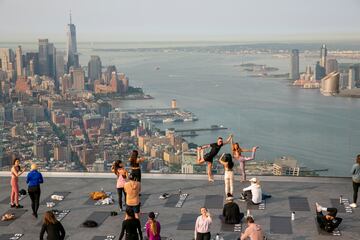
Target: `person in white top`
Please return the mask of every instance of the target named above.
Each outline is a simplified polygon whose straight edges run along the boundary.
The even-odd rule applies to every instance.
[[[261,203],[262,201],[262,191],[261,187],[260,182],[257,178],[253,178],[249,180],[251,184],[249,187],[244,188],[240,198],[241,201],[245,201],[247,200],[251,202],[252,204],[257,205]]]
[[[197,219],[195,225],[195,240],[211,240],[210,227],[212,223],[212,219],[210,214],[206,208],[204,207],[203,206],[200,210],[201,214]]]

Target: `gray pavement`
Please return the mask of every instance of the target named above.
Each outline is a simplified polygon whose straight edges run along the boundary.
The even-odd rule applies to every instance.
[[[330,206],[330,198],[337,198],[341,195],[351,201],[352,187],[350,178],[315,178],[261,177],[263,191],[272,195],[271,199],[267,200],[265,210],[252,210],[251,214],[255,217],[256,222],[262,225],[268,239],[295,239],[299,240],[314,239],[360,239],[360,209],[354,209],[353,213],[339,213],[338,216],[344,218],[340,228],[342,236],[324,236],[319,234],[315,225],[315,212],[314,203],[318,202],[325,206]],[[182,215],[188,213],[199,213],[199,208],[204,205],[206,195],[224,194],[224,184],[220,177],[213,183],[208,183],[205,176],[185,176],[172,178],[171,175],[163,175],[158,179],[153,175],[145,175],[142,184],[142,193],[151,194],[142,207],[141,212],[148,212],[153,211],[159,213],[158,219],[162,225],[161,235],[167,239],[186,240],[193,239],[194,230],[177,230],[178,223]],[[88,198],[88,194],[92,191],[103,189],[115,193],[115,176],[109,175],[105,177],[92,178],[88,177],[45,177],[45,182],[42,186],[41,201],[55,191],[67,191],[71,192],[64,201],[60,202],[55,208],[61,210],[69,209],[72,211],[61,221],[68,235],[67,239],[75,240],[92,239],[96,236],[105,235],[115,235],[117,240],[121,230],[121,224],[124,217],[124,213],[114,217],[108,217],[100,227],[91,229],[80,227],[81,223],[94,211],[118,211],[118,204],[107,206],[94,206],[84,204]],[[30,200],[28,196],[20,202],[28,211],[18,219],[8,226],[0,226],[0,234],[24,233],[23,239],[39,239],[40,223],[44,212],[48,210],[46,206],[40,206],[39,219],[35,219],[31,214]],[[270,234],[270,216],[281,216],[290,217],[291,213],[288,200],[289,196],[307,197],[311,211],[295,212],[296,219],[291,222],[292,228],[292,234]],[[166,201],[158,198],[161,193],[178,193],[179,188],[189,195],[182,208],[169,208],[164,206]],[[221,233],[221,222],[218,217],[223,209],[209,209],[214,219],[211,231],[213,237],[218,232],[226,239],[236,239],[240,234],[228,232]],[[8,197],[10,190],[10,177],[0,177],[0,201]],[[235,197],[239,197],[241,188],[245,187],[249,184],[235,181]],[[9,210],[9,205],[1,203],[0,208],[0,215]],[[20,187],[26,189],[25,178],[21,177],[19,181]],[[246,204],[237,200],[241,210],[246,213]]]

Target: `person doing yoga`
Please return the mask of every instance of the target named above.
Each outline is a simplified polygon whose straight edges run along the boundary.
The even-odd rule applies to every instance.
[[[315,203],[316,205],[316,214],[317,214],[316,218],[320,228],[328,232],[332,232],[339,226],[342,221],[342,218],[336,217],[337,213],[337,209],[335,208],[327,208],[323,207],[317,203]],[[323,213],[323,211],[327,212],[325,216]]]
[[[249,161],[254,159],[255,157],[255,153],[256,151],[259,147],[256,146],[251,149],[242,149],[237,142],[232,145],[233,159],[239,161],[241,174],[242,174],[241,181],[246,181],[245,164],[246,161]],[[250,157],[246,157],[242,155],[242,152],[252,152],[252,156]]]
[[[222,137],[218,137],[217,142],[215,143],[204,145],[197,148],[197,163],[200,164],[207,162],[207,170],[208,178],[209,182],[213,182],[212,170],[212,166],[214,157],[218,154],[222,146],[227,144],[231,142],[233,136],[232,133],[224,143]],[[211,148],[209,153],[208,153],[204,155],[204,149],[206,149],[207,148]]]
[[[133,150],[131,155],[129,159],[131,167],[131,173],[133,176],[135,181],[141,182],[141,174],[140,163],[141,163],[145,160],[144,157],[140,158],[138,156],[138,152],[137,150]]]

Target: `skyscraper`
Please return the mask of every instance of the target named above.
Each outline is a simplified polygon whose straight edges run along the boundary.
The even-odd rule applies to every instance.
[[[338,71],[338,63],[336,59],[327,59],[326,64],[326,74],[328,74],[335,71]]]
[[[49,76],[53,78],[55,78],[56,74],[56,49],[53,43],[49,43],[48,46],[48,50],[49,70]],[[56,83],[56,78],[55,81]]]
[[[76,90],[84,90],[85,82],[85,74],[82,68],[74,68],[73,73],[72,71],[72,75],[73,83],[72,88]]]
[[[327,53],[327,49],[325,44],[323,44],[320,50],[320,65],[325,68],[326,68],[326,63]]]
[[[69,71],[69,68],[72,66],[76,68],[79,67],[78,57],[77,52],[76,31],[76,28],[74,24],[72,24],[71,11],[70,13],[70,21],[66,28],[67,32],[67,42],[66,53],[67,67],[67,71]]]
[[[48,46],[49,44],[48,39],[40,39],[38,40],[39,46],[39,74],[49,76],[49,51]]]
[[[325,68],[324,68],[321,66],[319,61],[318,60],[314,68],[314,79],[318,81],[322,79],[324,76],[325,78]]]
[[[17,50],[16,48],[16,67],[17,77],[19,77],[23,76],[23,59],[21,46],[18,46]]]
[[[96,80],[97,80],[101,79],[102,69],[102,64],[99,56],[91,56],[91,58],[88,64],[88,78],[90,83],[92,83]]]
[[[64,52],[61,52],[57,51],[56,54],[56,80],[58,81],[60,77],[62,77],[64,75],[65,71],[65,62],[64,58],[65,56]]]
[[[298,49],[294,49],[291,51],[290,58],[290,71],[291,69],[290,75],[290,79],[294,80],[298,80],[300,78],[299,71],[299,51]]]
[[[356,70],[354,66],[350,66],[348,76],[348,89],[352,89],[355,88],[356,80]]]
[[[39,74],[39,56],[38,52],[27,52],[25,56],[25,65],[28,71],[28,73],[31,77],[32,76],[36,74]]]

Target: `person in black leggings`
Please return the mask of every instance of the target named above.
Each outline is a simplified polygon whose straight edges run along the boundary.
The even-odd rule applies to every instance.
[[[129,160],[130,162],[132,172],[131,173],[133,176],[135,181],[141,182],[141,174],[140,163],[144,161],[146,159],[142,158],[138,158],[138,152],[137,150],[133,150]]]
[[[59,221],[56,220],[55,216],[52,211],[47,211],[44,216],[44,222],[41,229],[40,236],[40,240],[43,240],[44,238],[44,233],[47,232],[47,240],[63,240],[65,239],[65,235],[66,233],[62,225]]]
[[[126,210],[126,214],[125,219],[122,224],[122,228],[119,240],[122,240],[125,234],[125,240],[143,240],[142,231],[140,221],[139,219],[135,218],[135,214],[132,208],[127,207]],[[126,235],[125,233],[126,231]]]
[[[358,190],[360,186],[360,155],[357,155],[356,162],[353,166],[351,171],[352,175],[353,191],[353,203],[350,204],[350,207],[355,208],[357,207],[357,204]]]
[[[337,209],[335,208],[327,208],[323,207],[317,203],[316,202],[316,207],[317,221],[321,229],[322,229],[328,232],[332,232],[339,226],[342,221],[342,218],[336,217],[337,213]],[[323,211],[327,212],[324,216]]]
[[[37,165],[32,163],[31,167],[31,171],[28,173],[26,183],[27,181],[28,187],[28,193],[30,197],[31,201],[31,205],[34,217],[37,218],[38,216],[37,212],[38,212],[39,207],[39,203],[41,191],[40,188],[40,184],[43,183],[43,178],[41,173],[37,171]]]

